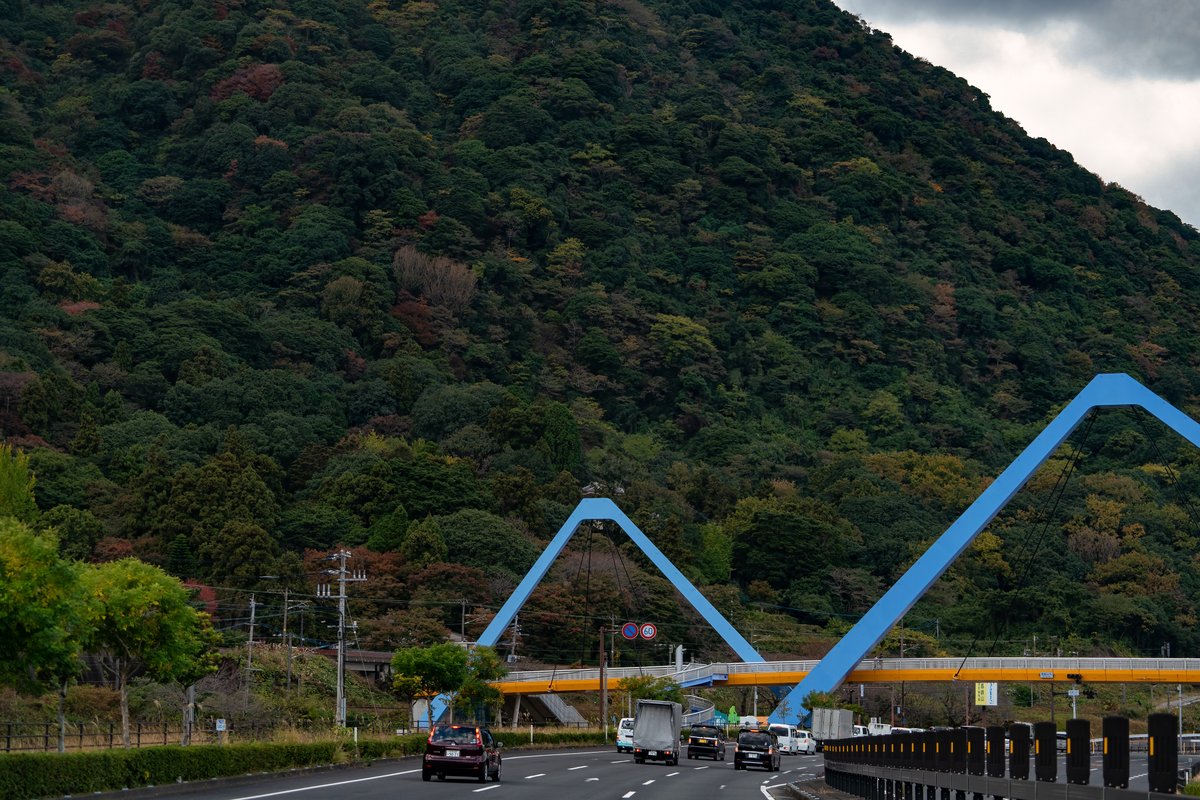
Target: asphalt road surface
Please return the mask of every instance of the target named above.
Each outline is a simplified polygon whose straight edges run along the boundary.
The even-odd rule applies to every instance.
[[[362,800],[443,800],[447,798],[519,798],[523,800],[695,800],[702,798],[749,800],[771,797],[766,790],[790,782],[815,779],[822,773],[823,761],[820,756],[785,756],[780,773],[770,773],[760,769],[734,771],[731,746],[725,761],[685,760],[672,767],[659,763],[634,764],[631,754],[617,754],[612,748],[559,751],[508,751],[503,757],[501,783],[481,783],[463,777],[421,782],[419,758],[407,758],[367,767],[278,776],[236,786],[216,786],[186,795],[207,800],[338,800],[349,797]]]
[[[780,773],[770,773],[757,768],[739,772],[732,769],[733,748],[729,747],[725,761],[683,760],[673,767],[658,763],[635,764],[630,754],[618,754],[611,748],[534,751],[509,750],[503,757],[501,783],[481,783],[463,777],[422,782],[419,757],[377,763],[370,766],[283,774],[197,785],[186,792],[186,797],[207,800],[336,800],[352,797],[356,800],[438,800],[471,798],[537,800],[754,800],[782,796],[772,790],[789,783],[823,780],[823,756],[784,756]],[[1131,762],[1130,789],[1147,790],[1145,755],[1136,754]],[[1101,756],[1093,757],[1091,785],[1101,785]],[[1060,758],[1058,781],[1065,781],[1065,765]],[[178,798],[181,787],[166,787],[164,791]]]

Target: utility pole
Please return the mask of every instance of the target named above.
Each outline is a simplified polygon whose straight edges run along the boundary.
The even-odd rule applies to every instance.
[[[286,656],[286,671],[285,688],[290,694],[290,687],[292,675],[292,644],[288,629],[288,618],[289,614],[288,597],[289,591],[285,584],[283,596],[283,626],[282,630],[284,639],[287,647]]]
[[[249,629],[249,633],[247,647],[246,672],[246,682],[244,706],[244,711],[247,711],[249,702],[252,664],[252,648],[254,641],[255,612],[256,608],[255,595],[252,593],[250,597],[249,608],[250,608]]]
[[[512,637],[509,644],[509,648],[508,663],[515,663],[516,660],[515,651],[517,644],[517,638],[520,632],[519,619],[519,614],[514,614],[512,626]]]
[[[327,574],[336,575],[339,588],[338,595],[338,640],[336,692],[335,724],[340,727],[345,727],[347,718],[344,682],[345,678],[346,586],[347,582],[361,582],[366,580],[365,571],[351,573],[346,566],[346,560],[352,557],[352,553],[344,549],[327,557],[338,562],[338,568],[326,570]],[[318,596],[331,597],[331,584],[318,585]]]
[[[600,699],[600,715],[605,734],[605,740],[607,743],[608,723],[608,693],[606,671],[605,627],[600,625],[599,632],[599,677]]]

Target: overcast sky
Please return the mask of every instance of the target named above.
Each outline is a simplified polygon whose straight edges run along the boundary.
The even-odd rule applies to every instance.
[[[1200,228],[1200,0],[834,0],[841,7],[862,17],[871,27],[889,33],[900,48],[950,70],[987,94],[994,109],[1017,121],[1033,137],[1041,136],[1073,154],[1077,162],[1107,182],[1115,182],[1144,198],[1153,207],[1169,209],[1190,225]]]

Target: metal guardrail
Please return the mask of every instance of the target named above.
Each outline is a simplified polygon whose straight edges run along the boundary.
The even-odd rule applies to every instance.
[[[943,728],[928,731],[827,741],[824,750],[826,783],[833,788],[873,800],[949,800],[951,791],[960,800],[970,793],[978,800],[984,795],[1019,800],[1128,800],[1172,795],[1194,775],[1194,769],[1178,770],[1177,718],[1169,714],[1154,714],[1149,717],[1146,774],[1149,791],[1129,790],[1131,774],[1129,720],[1118,716],[1103,719],[1103,768],[1097,772],[1091,767],[1090,726],[1086,720],[1073,719],[1068,722],[1065,743],[1065,781],[1059,783],[1059,736],[1051,722],[1015,723],[1010,726]],[[1091,786],[1094,775],[1100,774],[1102,786]]]
[[[864,659],[853,670],[860,672],[879,671],[941,671],[1004,670],[1045,672],[1048,680],[1067,681],[1069,674],[1125,671],[1154,672],[1192,671],[1200,676],[1200,659],[1133,658],[995,657],[985,658],[897,658]],[[605,670],[610,679],[645,676],[671,677],[680,682],[716,676],[774,673],[808,673],[816,667],[818,660],[783,660],[785,661],[693,663],[678,671],[674,665],[616,668]],[[509,682],[567,680],[599,680],[599,668],[512,671],[502,680]]]
[[[682,726],[687,727],[709,721],[715,718],[715,703],[708,699],[693,695],[685,695],[688,707],[698,709],[687,713],[682,716]]]
[[[0,752],[50,752],[58,750],[59,727],[57,722],[30,723],[26,722],[0,722]],[[97,750],[123,747],[121,728],[117,723],[76,722],[67,724],[63,743],[66,750]],[[135,748],[179,744],[183,732],[179,726],[166,723],[130,723],[130,745]],[[227,736],[243,741],[255,741],[268,738],[274,733],[274,727],[230,725],[226,732]],[[217,743],[219,737],[211,720],[194,726],[191,735],[191,743],[197,745]]]

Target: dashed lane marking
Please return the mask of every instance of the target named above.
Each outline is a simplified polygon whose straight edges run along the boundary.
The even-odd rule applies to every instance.
[[[655,779],[651,779],[646,781],[641,785],[646,786],[653,784],[655,781]]]
[[[475,789],[472,791],[475,793],[482,792],[494,789],[500,788],[499,784],[494,784],[489,786],[481,788]]]
[[[294,793],[359,783],[415,773],[421,770],[414,769],[381,775],[324,784],[307,786],[292,789],[235,798],[234,800],[258,800],[262,798],[274,797]]]
[[[667,777],[671,777],[679,774],[681,773],[677,771],[677,772],[668,773],[667,776]]]
[[[580,765],[582,766],[577,766],[568,768],[568,771],[572,771],[584,769],[589,767],[586,765]]]
[[[525,779],[530,779],[537,778],[545,776],[545,773],[540,773],[536,774],[525,776]]]
[[[636,791],[629,791],[622,796],[622,800],[626,800],[636,794]]]

